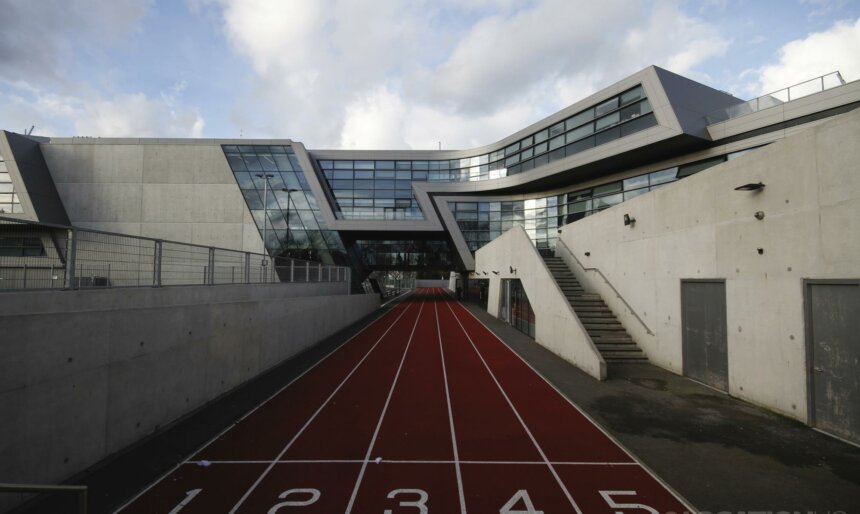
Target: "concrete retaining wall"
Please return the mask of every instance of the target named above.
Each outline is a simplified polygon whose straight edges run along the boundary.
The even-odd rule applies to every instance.
[[[369,314],[379,306],[379,295],[344,295],[344,283],[323,283],[123,289],[88,291],[43,291],[0,294],[0,482],[27,483],[56,483],[86,468]],[[0,512],[11,501],[0,497]]]
[[[681,279],[725,278],[727,304],[729,393],[803,421],[807,420],[807,373],[802,279],[853,278],[860,276],[860,240],[857,223],[860,218],[860,110],[856,110],[771,145],[563,227],[561,238],[585,266],[599,268],[654,333],[653,337],[643,333],[642,325],[616,301],[616,295],[598,275],[573,267],[586,289],[602,294],[653,363],[682,374]],[[767,186],[760,192],[734,191],[740,185],[762,181]],[[631,227],[622,224],[625,212],[637,220]],[[759,210],[765,215],[761,221],[754,216]],[[561,244],[557,255],[565,256]]]
[[[424,279],[422,280],[416,280],[415,287],[434,288],[448,288],[449,284],[449,279],[430,280],[432,279]]]
[[[526,232],[521,226],[516,226],[477,251],[475,256],[476,270],[492,271],[489,277],[488,313],[495,317],[500,317],[501,279],[520,279],[535,315],[536,332],[534,337],[537,342],[599,380],[606,378],[606,364],[596,348]]]

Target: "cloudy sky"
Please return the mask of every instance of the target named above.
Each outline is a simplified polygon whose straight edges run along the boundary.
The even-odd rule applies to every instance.
[[[548,115],[652,63],[747,99],[838,69],[848,81],[860,78],[860,0],[318,0],[0,0],[0,128],[20,132],[35,124],[34,134],[49,136],[269,137],[298,139],[311,148],[437,148],[466,148],[490,143]]]

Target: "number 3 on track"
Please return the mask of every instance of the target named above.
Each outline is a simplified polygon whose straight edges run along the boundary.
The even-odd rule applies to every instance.
[[[426,505],[429,498],[428,494],[424,491],[420,489],[397,489],[390,492],[387,496],[389,499],[393,499],[397,496],[403,494],[409,494],[418,495],[419,500],[413,501],[402,501],[398,504],[402,507],[417,507],[419,514],[428,514],[428,509]],[[392,514],[391,509],[386,509],[383,514]]]

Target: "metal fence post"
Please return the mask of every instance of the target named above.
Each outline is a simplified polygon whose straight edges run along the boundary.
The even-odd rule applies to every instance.
[[[244,283],[249,284],[250,282],[250,253],[245,251],[244,279]]]
[[[310,280],[310,272],[309,261],[306,261],[305,267],[306,267],[305,274],[306,280],[304,281],[309,282]]]
[[[272,257],[270,257],[271,270],[269,283],[276,283],[275,278],[276,274],[275,265],[275,259]]]
[[[162,287],[162,241],[157,239],[154,243],[153,275],[153,287]]]
[[[294,272],[295,259],[290,259],[290,283],[292,283],[295,281]]]
[[[345,269],[346,275],[346,279],[347,295],[351,295],[351,268],[347,267]]]
[[[215,254],[215,249],[211,247],[208,249],[209,253],[209,257],[208,282],[209,286],[214,284],[214,272]]]
[[[76,289],[75,265],[77,246],[77,230],[73,228],[67,231],[66,259],[65,282],[65,289]]]
[[[322,282],[322,263],[318,264],[318,282]]]

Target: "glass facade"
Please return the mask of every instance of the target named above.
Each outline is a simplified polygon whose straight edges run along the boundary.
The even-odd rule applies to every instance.
[[[381,220],[424,219],[411,191],[411,181],[451,182],[474,181],[495,179],[520,173],[656,125],[656,119],[640,85],[583,111],[495,152],[467,158],[451,160],[416,160],[394,161],[354,160],[319,160],[318,164],[336,200],[337,216],[344,219]]]
[[[421,220],[425,217],[413,195],[411,185],[413,181],[428,181],[429,163],[425,161],[366,161],[337,160],[319,162],[336,202],[335,211],[338,218],[347,219],[376,220]]]
[[[504,280],[507,291],[504,294],[508,295],[507,306],[509,309],[507,319],[511,326],[534,339],[536,332],[536,325],[534,312],[520,280],[516,279]]]
[[[440,269],[444,270],[454,269],[456,260],[453,254],[452,249],[447,240],[357,240],[354,246],[360,257],[363,264],[373,269],[398,268]]]
[[[5,214],[15,214],[24,213],[18,196],[15,192],[10,173],[8,171],[7,165],[2,154],[0,154],[0,215]]]
[[[338,233],[328,229],[319,210],[317,201],[310,189],[297,158],[290,146],[250,145],[224,145],[223,150],[261,235],[265,234],[266,249],[272,256],[285,256],[321,262],[327,264],[346,262],[344,246]]]
[[[741,155],[751,150],[744,151],[694,162],[641,175],[587,189],[582,189],[547,197],[527,200],[466,202],[448,202],[466,242],[472,252],[488,243],[515,225],[522,225],[539,250],[553,251],[555,247],[558,227],[575,221],[670,183]]]

